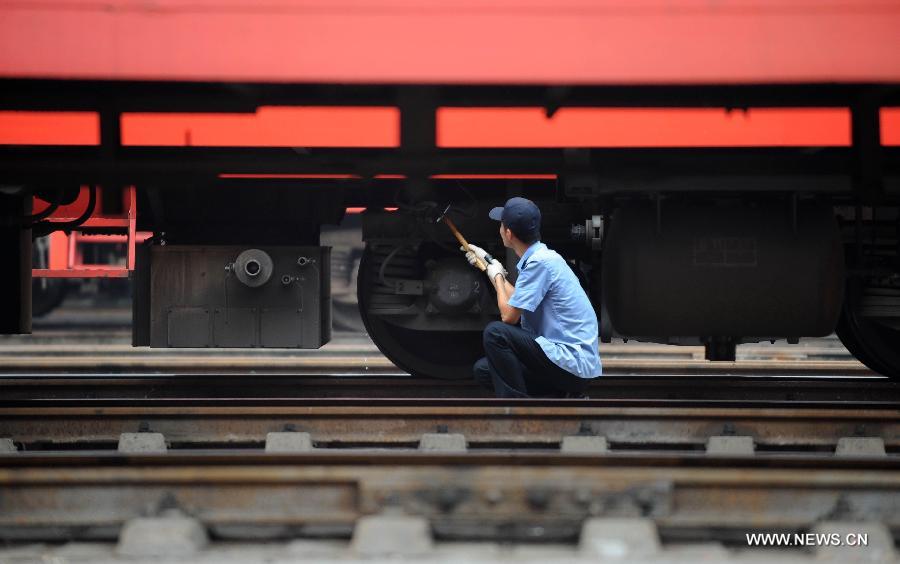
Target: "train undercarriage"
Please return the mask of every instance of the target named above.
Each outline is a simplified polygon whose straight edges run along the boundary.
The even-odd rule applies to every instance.
[[[865,241],[858,256],[855,216],[841,217],[827,199],[786,194],[757,196],[667,194],[662,205],[657,197],[628,197],[586,217],[583,207],[538,200],[541,210],[556,211],[555,228],[546,229],[542,239],[568,259],[595,306],[601,323],[601,342],[609,342],[613,337],[681,345],[704,345],[708,360],[734,360],[736,344],[781,339],[796,343],[801,337],[825,336],[835,331],[852,352],[870,367],[890,376],[896,373],[889,361],[879,365],[875,359],[887,359],[898,344],[892,298],[896,293],[896,276],[887,274],[897,257],[896,240],[886,233],[874,243]],[[389,211],[370,215],[364,233],[367,243],[359,280],[359,304],[369,333],[387,356],[406,369],[438,377],[460,377],[481,354],[481,328],[498,314],[493,296],[479,275],[457,257],[450,238],[429,226],[416,233],[417,223]],[[468,228],[493,256],[505,256],[510,270],[518,258],[502,248],[490,224],[480,229]],[[896,234],[896,213],[893,209],[893,230]],[[874,227],[863,220],[866,231]],[[884,277],[873,275],[883,268]]]
[[[94,100],[101,119],[101,144],[91,148],[1,147],[3,244],[17,275],[4,280],[2,333],[29,331],[31,229],[41,229],[31,207],[32,195],[52,188],[101,183],[105,190],[135,184],[139,199],[138,228],[155,233],[140,249],[135,272],[134,344],[164,347],[319,347],[330,339],[328,252],[318,241],[321,225],[338,223],[349,206],[366,207],[362,217],[365,248],[358,274],[358,304],[367,332],[386,356],[412,374],[434,378],[469,378],[472,363],[482,355],[481,330],[498,315],[491,287],[463,259],[450,230],[436,219],[444,209],[468,239],[504,259],[512,275],[517,258],[503,246],[486,210],[517,194],[533,199],[543,211],[542,240],[569,260],[597,310],[604,343],[615,337],[683,345],[704,345],[709,361],[733,360],[739,343],[837,334],[856,358],[881,374],[900,379],[900,150],[880,144],[879,109],[897,103],[897,90],[861,86],[584,89],[423,87],[326,88],[249,86],[243,91],[198,84],[186,89],[170,85],[135,97],[132,91],[112,89]],[[449,148],[435,146],[436,108],[463,104],[483,106],[538,106],[551,115],[561,107],[846,107],[852,119],[852,143],[845,147],[505,148]],[[223,111],[251,111],[263,104],[361,104],[399,107],[400,143],[388,149],[129,147],[119,144],[118,117],[124,111],[207,111],[211,104]],[[2,101],[8,109],[67,110],[79,89],[104,86],[70,84],[59,94],[40,81],[11,82]]]

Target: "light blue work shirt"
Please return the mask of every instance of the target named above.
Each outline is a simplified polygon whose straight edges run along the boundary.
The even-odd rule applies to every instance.
[[[521,321],[522,328],[532,333],[546,355],[554,364],[581,378],[593,378],[603,374],[599,354],[599,334],[596,314],[577,277],[563,257],[538,240],[527,249],[517,264],[518,274],[514,292],[507,303],[522,310]]]

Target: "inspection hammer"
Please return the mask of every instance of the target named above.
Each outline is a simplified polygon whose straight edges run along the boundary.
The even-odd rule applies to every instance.
[[[454,235],[462,247],[468,251],[469,251],[469,245],[465,238],[457,228],[451,219],[446,215],[450,207],[449,203],[435,221],[445,223]],[[494,260],[492,256],[486,253],[485,259],[482,259],[476,255],[476,266],[482,271],[486,271],[488,263],[492,262]]]

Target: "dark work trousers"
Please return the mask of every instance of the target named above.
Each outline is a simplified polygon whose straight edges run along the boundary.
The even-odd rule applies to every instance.
[[[586,390],[590,380],[580,378],[553,363],[547,356],[531,334],[520,327],[497,321],[487,324],[483,334],[483,339],[486,356],[477,361],[473,368],[474,376],[477,382],[488,389],[493,389],[497,398],[558,397],[563,397],[567,394],[578,396]]]

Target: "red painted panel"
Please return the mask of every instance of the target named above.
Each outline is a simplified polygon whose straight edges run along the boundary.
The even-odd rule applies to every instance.
[[[89,199],[89,187],[84,185],[80,187],[79,195],[72,203],[59,206],[49,218],[61,221],[68,221],[80,217],[87,207]],[[35,195],[33,207],[36,213],[41,210],[45,210],[50,204]],[[100,189],[99,188],[95,208],[95,213],[102,213],[102,201]]]
[[[360,179],[363,177],[353,174],[303,173],[223,173],[217,176],[222,179],[295,179],[318,180],[333,180]],[[557,179],[557,174],[439,174],[428,176],[432,179],[447,180],[553,180]],[[376,174],[374,179],[407,179],[406,175],[398,174]]]
[[[359,214],[364,212],[368,208],[364,207],[349,207],[345,210],[347,214]],[[389,212],[394,212],[399,208],[393,207],[386,207],[382,210]]]
[[[689,109],[567,108],[559,111],[549,120],[541,108],[440,108],[437,115],[437,144],[442,147],[653,147],[728,146],[838,146],[850,143],[850,117],[846,108],[781,109],[758,109],[729,112],[719,109]],[[323,146],[396,147],[399,142],[399,113],[396,108],[262,108],[255,114],[123,114],[123,141],[125,145],[206,146]]]
[[[900,108],[896,107],[890,108],[881,108],[881,144],[887,146],[900,146]]]
[[[69,245],[68,240],[69,235],[61,231],[54,231],[49,236],[50,240],[48,261],[47,266],[52,270],[62,270],[67,268],[68,254]]]
[[[399,109],[392,107],[260,107],[255,114],[124,113],[122,117],[122,144],[128,145],[179,146],[210,146],[367,147],[399,147]]]
[[[683,109],[563,108],[550,120],[537,108],[442,108],[438,114],[438,144],[444,147],[567,147],[808,146],[845,146],[850,142],[849,114],[846,108],[791,109],[755,109],[728,113],[717,109]],[[396,147],[398,143],[398,116],[395,108],[263,108],[256,114],[125,114],[122,136],[126,145],[295,146],[343,146]],[[93,112],[0,112],[0,144],[75,145],[96,145],[99,141],[99,117]],[[900,145],[900,108],[883,108],[881,114],[882,142],[886,145]]]
[[[337,180],[360,179],[360,175],[348,174],[316,173],[222,173],[217,176],[222,179],[288,179],[311,180]]]
[[[32,269],[32,277],[37,278],[128,278],[131,272],[127,269],[122,267],[105,267],[96,265],[89,267],[82,267],[75,269],[64,269],[60,270],[42,269]]]
[[[93,112],[28,112],[0,111],[0,144],[37,145],[99,145],[99,115]]]
[[[850,144],[850,114],[846,108],[782,109],[767,108],[727,112],[721,109],[698,109],[563,108],[548,120],[542,108],[441,108],[438,113],[438,145],[442,147],[622,147],[761,146],[844,146]]]
[[[900,4],[895,0],[270,0],[6,0],[0,6],[0,76],[114,79],[405,83],[416,82],[479,83],[661,84],[677,83],[900,82]]]

